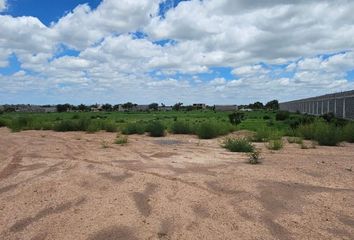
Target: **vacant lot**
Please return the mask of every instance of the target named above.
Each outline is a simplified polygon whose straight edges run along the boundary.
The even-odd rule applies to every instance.
[[[0,239],[100,239],[104,240],[117,239],[296,239],[354,239],[354,144],[348,144],[338,147],[325,147],[319,146],[315,149],[301,149],[298,144],[286,144],[282,150],[273,152],[264,147],[264,143],[256,143],[257,147],[262,149],[262,164],[252,165],[247,163],[247,156],[241,153],[232,153],[220,147],[222,139],[202,140],[190,135],[169,135],[163,138],[153,138],[145,136],[131,135],[127,145],[115,145],[116,133],[101,132],[93,134],[78,132],[63,133],[48,131],[25,131],[13,134],[7,128],[0,128]],[[237,132],[233,135],[245,134]]]

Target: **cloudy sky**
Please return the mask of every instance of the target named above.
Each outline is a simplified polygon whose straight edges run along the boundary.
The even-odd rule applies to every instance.
[[[350,0],[194,0],[187,1],[173,0],[0,0],[0,103],[17,103],[50,104],[67,102],[76,104],[83,103],[119,103],[129,101],[140,103],[161,102],[165,104],[203,102],[210,104],[234,103],[239,104],[276,99],[283,101],[327,93],[354,89],[354,1]]]

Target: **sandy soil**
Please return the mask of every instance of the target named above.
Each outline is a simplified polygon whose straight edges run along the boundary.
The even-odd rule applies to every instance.
[[[326,239],[354,239],[354,145],[346,144],[340,147],[320,147],[304,150],[295,144],[287,144],[283,150],[276,152],[269,151],[261,144],[256,145],[262,149],[263,164],[251,165],[246,163],[247,156],[239,153],[230,153],[219,146],[222,139],[208,140],[199,140],[192,136],[168,136],[164,138],[153,138],[146,136],[129,136],[129,145],[121,146],[113,144],[116,135],[109,133],[88,134],[82,133],[61,133],[38,131],[11,133],[6,128],[0,128],[0,239],[30,239],[35,240],[52,239],[99,240],[122,239],[128,240],[143,239]]]

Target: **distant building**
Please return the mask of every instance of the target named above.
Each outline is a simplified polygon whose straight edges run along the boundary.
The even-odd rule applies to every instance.
[[[8,105],[11,107],[16,111],[14,112],[24,112],[39,113],[56,112],[57,110],[56,106],[46,106],[30,105],[21,104],[17,105]]]
[[[134,106],[132,110],[135,111],[145,111],[149,110],[149,105],[137,105],[135,106]]]
[[[91,111],[94,112],[99,112],[103,111],[103,106],[102,105],[98,105],[95,107],[91,107]]]
[[[247,112],[252,112],[253,110],[249,108],[243,108],[241,109],[240,110],[240,111]]]
[[[214,105],[214,110],[217,111],[236,111],[238,110],[238,106],[236,105]]]
[[[204,109],[206,108],[206,104],[200,103],[197,103],[193,104],[194,109],[195,108]]]
[[[158,109],[160,111],[172,111],[173,109],[173,107],[171,106],[159,106]]]

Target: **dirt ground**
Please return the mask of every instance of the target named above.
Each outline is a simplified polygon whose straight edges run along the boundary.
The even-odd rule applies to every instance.
[[[70,133],[59,133],[48,131],[27,131],[13,134],[7,128],[0,128],[0,239],[26,239],[37,240],[50,239],[101,240],[122,239],[126,240],[145,239],[291,239],[354,239],[354,144],[348,144],[338,147],[320,147],[304,150],[296,144],[286,144],[283,150],[275,152],[268,151],[263,144],[256,144],[262,151],[262,164],[249,165],[245,154],[229,152],[219,146],[223,138],[211,140],[198,140],[194,136],[172,135],[162,138],[153,138],[146,136],[129,136],[129,143],[124,146],[113,144],[116,134],[108,133],[87,134],[78,132]]]

